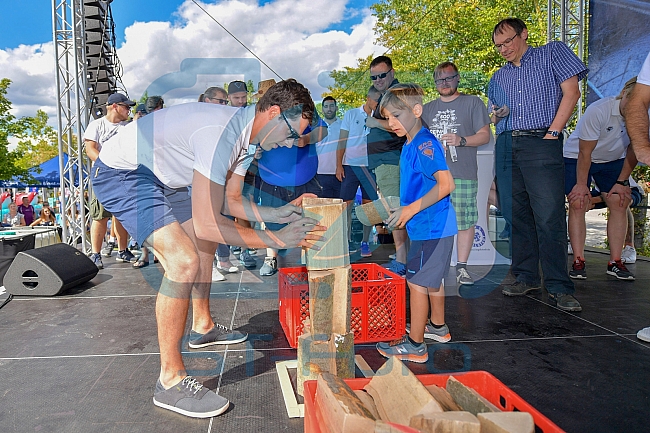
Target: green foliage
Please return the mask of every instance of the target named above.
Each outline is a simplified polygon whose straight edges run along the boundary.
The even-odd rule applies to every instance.
[[[519,17],[526,22],[529,32],[529,45],[543,45],[546,40],[546,10],[547,2],[539,0],[520,1],[514,0],[468,0],[461,2],[450,0],[387,0],[371,6],[378,21],[375,29],[378,43],[389,48],[389,55],[393,62],[398,80],[402,82],[416,82],[422,86],[427,96],[424,100],[432,100],[438,96],[433,81],[433,71],[436,65],[444,61],[454,61],[461,71],[460,91],[484,96],[489,78],[505,61],[494,48],[491,36],[494,27],[500,20],[509,16]],[[357,66],[345,68],[339,71],[333,71],[331,75],[336,82],[329,92],[338,100],[352,106],[360,105],[370,84],[368,68],[372,57],[358,60]]]
[[[16,119],[10,112],[11,108],[11,103],[6,97],[11,81],[5,78],[0,81],[0,180],[8,180],[16,176],[20,178],[24,179],[29,177],[26,169],[22,168],[18,165],[18,161],[22,156],[19,150],[9,151],[9,137],[14,136],[20,136],[25,133],[26,126],[24,119]]]
[[[48,120],[48,115],[39,109],[35,117],[27,117],[21,120],[24,126],[24,132],[18,135],[20,139],[16,149],[17,152],[20,156],[16,162],[17,166],[22,169],[27,170],[53,158],[58,155],[58,147],[57,134],[55,130],[47,124]]]

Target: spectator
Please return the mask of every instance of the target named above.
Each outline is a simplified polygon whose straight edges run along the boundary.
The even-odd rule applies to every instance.
[[[478,220],[478,207],[477,203],[478,181],[477,147],[488,143],[491,137],[490,122],[485,105],[481,99],[476,96],[462,94],[457,90],[460,79],[459,70],[453,62],[444,62],[434,68],[434,81],[441,97],[424,105],[422,114],[425,125],[442,143],[445,149],[447,165],[454,179],[456,189],[450,194],[458,225],[456,281],[461,285],[473,285],[474,281],[465,268],[474,242],[476,224]]]
[[[25,221],[25,225],[30,225],[35,220],[36,216],[35,208],[30,203],[30,199],[28,195],[23,195],[21,201],[23,203],[19,205],[17,211],[24,216]]]
[[[507,63],[493,75],[489,83],[488,94],[491,111],[491,121],[496,124],[497,139],[495,149],[495,165],[497,186],[502,213],[512,229],[511,239],[512,259],[511,270],[516,279],[514,283],[500,285],[503,295],[520,296],[541,290],[540,262],[548,297],[561,309],[568,311],[581,311],[582,307],[573,295],[575,288],[568,275],[566,225],[564,198],[563,136],[562,132],[580,96],[578,81],[586,76],[588,69],[564,43],[554,41],[535,49],[527,45],[528,31],[524,22],[517,18],[508,18],[495,25],[492,36],[495,47]]]
[[[636,156],[638,160],[646,164],[650,164],[650,124],[649,120],[650,100],[650,53],[649,53],[637,77],[637,83],[623,114],[625,115],[628,133]],[[650,327],[646,327],[637,332],[637,337],[643,341],[650,342]]]
[[[50,207],[44,207],[41,213],[41,216],[30,224],[30,226],[53,226],[57,225],[56,217],[54,216]]]
[[[378,199],[376,178],[373,171],[369,170],[368,164],[368,144],[367,140],[369,129],[366,125],[366,120],[377,109],[377,102],[382,94],[371,84],[367,93],[365,102],[361,107],[352,109],[345,113],[340,129],[340,140],[336,155],[337,156],[336,175],[341,182],[341,197],[347,204],[347,213],[349,233],[350,252],[357,251],[350,238],[351,232],[351,213],[353,200],[355,199],[358,188],[361,186],[362,202],[366,203]],[[360,257],[371,257],[372,253],[368,242],[372,227],[364,225],[360,250]]]
[[[636,76],[626,83],[619,96],[603,98],[591,104],[580,119],[574,131],[568,138],[564,148],[565,182],[565,193],[569,202],[568,228],[574,259],[569,275],[574,279],[587,279],[584,249],[586,233],[585,213],[589,210],[591,197],[590,185],[592,178],[602,193],[609,212],[607,223],[607,233],[610,249],[610,258],[606,272],[621,280],[634,280],[634,276],[627,268],[621,259],[627,227],[627,213],[631,200],[631,190],[628,178],[636,164],[634,153],[628,150],[629,142],[623,112],[636,81]]]
[[[223,105],[228,105],[228,95],[225,89],[218,87],[209,87],[204,93],[199,96],[198,102],[203,102],[216,104]]]
[[[26,226],[24,215],[18,212],[18,207],[15,202],[12,201],[9,205],[9,213],[4,215],[3,224],[13,227]]]
[[[236,107],[243,107],[247,106],[248,102],[248,90],[246,84],[242,81],[233,81],[228,84],[227,93],[228,91],[227,98],[231,106]]]
[[[341,182],[336,176],[336,153],[339,141],[341,126],[341,120],[337,116],[337,101],[331,96],[326,96],[322,102],[322,108],[324,119],[327,125],[328,131],[327,137],[316,144],[316,150],[318,157],[318,162],[317,177],[322,189],[322,198],[339,198],[341,190]]]
[[[377,348],[380,354],[386,357],[393,356],[403,360],[422,363],[428,361],[428,353],[424,338],[430,338],[440,342],[448,342],[452,338],[445,322],[444,303],[444,278],[449,269],[453,247],[454,236],[457,232],[455,214],[449,195],[455,189],[454,180],[446,165],[443,146],[423,125],[420,119],[422,112],[422,90],[417,84],[396,84],[385,93],[380,108],[391,128],[398,136],[407,138],[400,159],[401,182],[400,187],[400,207],[391,214],[388,220],[389,227],[406,227],[412,243],[408,256],[406,278],[408,282],[410,297],[411,323],[407,334],[402,339],[387,343],[378,343]]]

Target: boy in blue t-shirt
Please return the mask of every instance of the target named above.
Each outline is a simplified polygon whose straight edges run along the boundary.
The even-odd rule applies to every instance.
[[[403,147],[400,159],[400,196],[401,206],[393,211],[387,222],[390,228],[406,228],[412,244],[408,254],[406,278],[410,292],[411,325],[408,335],[390,343],[377,343],[377,349],[384,357],[395,356],[402,360],[422,363],[428,360],[427,347],[424,343],[424,337],[447,343],[452,339],[444,317],[444,278],[450,266],[454,236],[457,232],[456,216],[449,195],[455,189],[454,180],[445,161],[445,152],[439,141],[421,123],[423,90],[416,84],[398,84],[388,89],[381,102],[382,115],[388,119],[389,126],[397,136],[407,136],[407,141]],[[429,317],[429,304],[432,312]]]

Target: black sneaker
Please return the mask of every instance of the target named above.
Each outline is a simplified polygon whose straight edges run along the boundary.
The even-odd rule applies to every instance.
[[[557,293],[555,294],[549,293],[548,296],[550,300],[555,301],[557,307],[565,311],[582,311],[581,305],[573,295],[564,293]]]
[[[223,397],[207,389],[194,378],[190,376],[187,376],[177,384],[168,389],[164,388],[158,379],[154,393],[153,401],[156,406],[176,412],[189,417],[202,418],[207,418],[216,416],[221,414],[227,410],[229,406],[229,401]]]
[[[615,276],[617,279],[630,281],[634,281],[635,279],[634,275],[628,270],[623,262],[620,259],[613,262],[610,261],[608,264],[606,273],[609,275]]]
[[[572,265],[572,269],[568,272],[571,279],[580,279],[584,280],[587,279],[586,268],[585,261],[580,258],[576,258]]]
[[[204,334],[200,334],[194,331],[191,331],[190,340],[188,344],[190,348],[194,349],[206,347],[212,345],[223,345],[234,344],[244,342],[247,338],[249,334],[232,330],[220,324],[215,324],[212,330]]]
[[[541,288],[536,286],[530,285],[519,281],[509,284],[503,284],[499,286],[503,294],[507,296],[523,296],[531,292],[537,292],[541,291]]]

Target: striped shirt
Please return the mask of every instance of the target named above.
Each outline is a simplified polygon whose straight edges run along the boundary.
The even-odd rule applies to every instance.
[[[575,75],[580,80],[586,76],[588,70],[581,60],[562,42],[551,42],[541,47],[535,48],[529,47],[522,57],[520,67],[509,62],[497,71],[492,77],[489,83],[488,90],[489,106],[495,105],[499,107],[506,105],[510,108],[510,115],[499,122],[496,127],[497,135],[507,130],[527,130],[548,128],[554,119],[563,96],[560,84]]]

